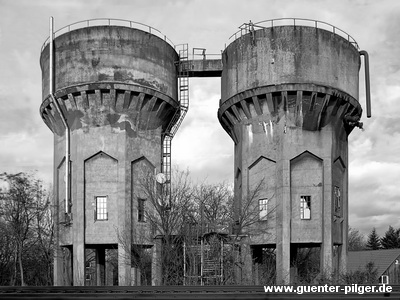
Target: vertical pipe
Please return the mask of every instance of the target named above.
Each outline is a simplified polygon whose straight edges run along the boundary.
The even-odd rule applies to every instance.
[[[54,89],[53,76],[54,76],[53,71],[53,51],[54,53],[53,46],[54,46],[53,43],[54,36],[53,23],[54,25],[53,17],[50,17],[50,24],[49,45],[49,93],[52,94],[54,93]]]
[[[364,60],[365,76],[366,96],[366,104],[367,114],[367,118],[370,118],[371,116],[371,108],[370,89],[370,85],[369,66],[369,56],[367,52],[368,51],[362,50],[358,53],[362,56],[364,56]]]
[[[222,237],[221,238],[221,246],[220,267],[220,284],[222,284],[223,280],[223,274],[224,276],[223,269],[224,251],[223,252],[224,248],[224,243]]]
[[[184,273],[183,284],[185,287],[186,283],[186,242],[184,239],[183,248],[183,253],[184,263],[183,268],[184,270],[183,269]]]
[[[203,279],[203,275],[204,259],[204,243],[203,239],[204,237],[202,233],[201,238],[201,263],[200,261],[201,265],[201,273],[200,275],[201,283],[202,287],[204,284]]]

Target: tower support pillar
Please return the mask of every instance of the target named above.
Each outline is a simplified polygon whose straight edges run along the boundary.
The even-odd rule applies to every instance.
[[[96,274],[97,286],[104,286],[105,284],[105,270],[106,267],[105,262],[105,249],[103,248],[97,248],[96,251]]]
[[[152,286],[157,286],[162,284],[162,264],[161,255],[162,239],[158,237],[157,236],[154,240],[154,244],[152,248],[152,267],[151,265],[152,270],[151,274],[152,278]]]

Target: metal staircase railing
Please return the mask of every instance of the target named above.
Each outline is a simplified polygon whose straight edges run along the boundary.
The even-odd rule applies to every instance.
[[[166,177],[166,183],[168,186],[168,191],[171,192],[171,145],[172,139],[177,131],[183,120],[189,108],[189,59],[188,44],[183,44],[179,46],[182,48],[179,51],[178,74],[178,85],[179,107],[175,112],[173,117],[162,136],[162,173],[164,173]]]

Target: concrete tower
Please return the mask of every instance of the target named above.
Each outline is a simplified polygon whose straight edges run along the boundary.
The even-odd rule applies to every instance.
[[[109,272],[105,266],[105,249],[118,249],[118,285],[135,285],[135,271],[131,263],[131,246],[153,247],[152,234],[148,223],[143,222],[144,211],[148,206],[140,188],[140,178],[148,172],[160,172],[162,163],[162,135],[166,130],[179,106],[177,98],[177,67],[178,55],[173,47],[166,40],[155,35],[132,27],[132,22],[126,22],[121,25],[92,26],[88,22],[72,31],[69,26],[53,35],[52,30],[50,39],[42,48],[40,60],[43,82],[43,101],[40,108],[41,117],[54,134],[54,198],[57,252],[54,265],[55,285],[84,285],[88,279],[85,275],[85,253],[89,248],[96,253],[96,285],[110,284]],[[144,27],[146,31],[158,32],[152,28]]]
[[[346,34],[337,34],[339,29],[332,27],[328,30],[316,28],[324,24],[315,22],[315,26],[277,26],[250,24],[227,46],[222,55],[222,93],[218,115],[221,124],[234,141],[235,213],[238,221],[246,203],[251,200],[251,208],[259,212],[259,220],[250,227],[248,239],[255,260],[263,248],[276,248],[277,283],[292,283],[297,273],[290,263],[296,259],[297,249],[304,247],[319,247],[321,252],[320,266],[321,272],[346,271],[347,253],[348,201],[348,137],[354,126],[363,126],[359,121],[362,111],[358,101],[359,86],[360,53],[354,40]],[[256,188],[257,192],[255,199],[248,199]],[[251,263],[247,263],[247,272],[251,271]]]

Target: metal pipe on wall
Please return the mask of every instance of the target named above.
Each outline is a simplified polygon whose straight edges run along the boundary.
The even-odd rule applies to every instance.
[[[371,116],[371,108],[370,89],[370,85],[369,66],[369,56],[367,52],[368,51],[362,50],[360,51],[359,52],[360,56],[364,56],[364,60],[365,76],[366,96],[366,104],[367,114],[367,118],[370,118]]]
[[[53,40],[54,38],[54,34],[53,23],[54,25],[53,17],[50,17],[50,28],[49,49],[50,53],[49,60],[50,64],[49,69],[49,90],[51,102],[53,103],[61,117],[61,119],[65,128],[66,141],[65,148],[65,165],[66,163],[65,170],[65,213],[70,213],[69,206],[69,202],[70,180],[70,146],[69,148],[70,142],[70,130],[66,119],[54,95],[54,44]]]

